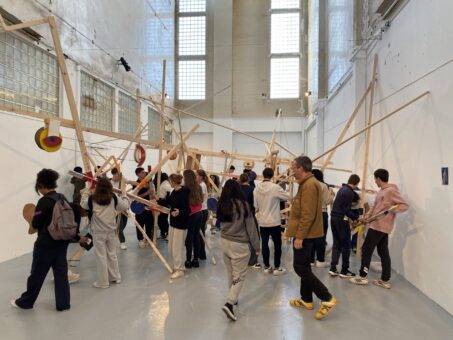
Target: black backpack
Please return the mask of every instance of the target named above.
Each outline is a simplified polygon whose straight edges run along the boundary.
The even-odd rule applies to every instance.
[[[88,218],[91,223],[91,221],[93,213],[93,203],[92,196],[90,196],[88,200]],[[112,195],[114,202],[114,208],[116,209],[118,203],[118,199],[116,195],[114,194]]]

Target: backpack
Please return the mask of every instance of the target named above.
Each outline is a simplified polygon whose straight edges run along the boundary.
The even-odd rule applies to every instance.
[[[78,226],[75,220],[75,215],[73,210],[69,203],[63,195],[57,194],[58,196],[55,198],[52,197],[50,198],[56,202],[54,206],[52,215],[52,219],[48,227],[48,231],[51,237],[55,240],[64,240],[68,241],[74,238],[77,234],[77,230]]]
[[[93,213],[93,203],[92,196],[90,196],[88,200],[88,218],[91,223],[91,221]],[[114,194],[112,196],[114,201],[114,205],[115,211],[118,203],[118,199],[116,195]]]

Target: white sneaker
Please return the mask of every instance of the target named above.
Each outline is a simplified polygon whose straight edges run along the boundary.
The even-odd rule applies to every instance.
[[[117,284],[119,284],[123,281],[120,279],[116,280],[110,282]]]
[[[264,269],[264,273],[267,274],[272,274],[274,270],[272,267],[265,267]]]
[[[141,248],[145,248],[146,245],[144,241],[143,240],[139,240],[141,241],[138,241],[138,247]]]
[[[180,270],[176,270],[171,276],[170,278],[172,279],[176,279],[184,276],[184,271]]]
[[[14,299],[10,301],[11,306],[15,308],[21,308],[16,304],[16,300]]]
[[[73,273],[70,269],[68,272],[68,280],[69,284],[75,283],[79,281],[80,279],[80,274]]]
[[[122,250],[126,250],[127,248],[127,244],[125,243],[120,243],[120,249]]]
[[[318,268],[325,268],[330,266],[330,264],[326,262],[324,262],[316,261],[315,267],[316,266]]]
[[[282,267],[278,267],[280,268],[274,270],[273,273],[274,276],[280,276],[285,274],[286,273],[286,269]]]
[[[214,235],[218,232],[217,231],[216,229],[211,229],[211,234]]]
[[[313,262],[311,262],[310,265],[311,267],[315,267],[315,263]]]
[[[105,286],[102,286],[97,283],[98,282],[93,282],[93,287],[98,288],[105,289],[109,288],[109,285]]]

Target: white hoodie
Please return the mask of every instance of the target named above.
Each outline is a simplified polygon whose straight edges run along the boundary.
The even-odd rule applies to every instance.
[[[254,204],[256,211],[256,217],[260,227],[268,227],[281,226],[280,200],[287,200],[289,197],[288,193],[285,191],[278,185],[269,181],[264,181],[257,185],[254,191]]]

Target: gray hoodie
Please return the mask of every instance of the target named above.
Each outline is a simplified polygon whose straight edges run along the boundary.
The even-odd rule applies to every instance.
[[[115,210],[114,199],[111,200],[110,204],[104,206],[98,204],[93,201],[93,214],[91,220],[91,228],[93,234],[105,233],[115,231],[117,227],[116,216],[116,211],[121,212],[126,211],[129,207],[130,204],[127,196],[118,197],[118,202]],[[89,209],[88,202],[89,196],[90,198],[90,193],[84,192],[82,194],[81,207],[87,210]]]
[[[240,205],[241,212],[241,216],[240,220],[236,211],[234,211],[233,216],[233,222],[221,222],[221,237],[230,241],[241,243],[250,243],[256,251],[260,251],[260,242],[256,224],[255,220],[247,205],[248,217],[244,219],[244,215],[242,206]]]
[[[260,227],[271,227],[280,226],[281,222],[280,203],[281,200],[285,201],[289,199],[289,194],[278,185],[269,181],[264,181],[257,185],[254,191],[254,204],[256,211],[256,217]]]

